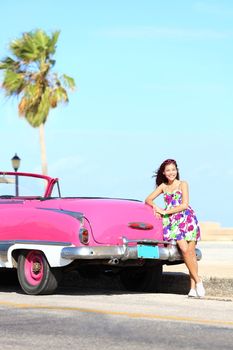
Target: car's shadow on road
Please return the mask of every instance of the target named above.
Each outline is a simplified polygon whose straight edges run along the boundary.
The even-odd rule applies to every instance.
[[[0,271],[0,292],[8,292],[10,293],[15,292],[17,293],[21,291],[17,276],[17,272],[15,269],[11,269],[1,268]]]
[[[130,292],[124,289],[121,284],[118,276],[106,276],[100,275],[90,279],[90,278],[81,277],[77,271],[73,271],[65,274],[56,291],[55,294],[64,295],[102,295],[131,294],[140,293],[138,292]],[[179,273],[167,272],[163,274],[161,287],[159,291],[160,293],[169,294],[187,294],[189,290],[189,276],[184,273]],[[19,284],[16,270],[10,269],[0,269],[0,292],[11,293],[24,294]]]
[[[120,281],[118,275],[109,277],[101,275],[91,279],[81,277],[75,270],[65,276],[56,292],[58,294],[62,295],[66,294],[71,295],[98,295],[103,294],[107,295],[124,294],[135,294],[140,292],[132,292],[125,290]],[[173,273],[167,272],[163,274],[161,286],[159,292],[166,294],[181,294],[186,295],[188,292],[190,287],[189,283],[189,275],[182,273]]]

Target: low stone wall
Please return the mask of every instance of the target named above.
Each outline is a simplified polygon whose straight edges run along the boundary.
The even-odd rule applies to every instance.
[[[219,223],[211,222],[202,222],[204,223],[200,223],[201,235],[201,239],[204,241],[233,241],[233,228],[223,228]]]
[[[206,295],[205,299],[208,299],[209,297],[218,298],[229,298],[228,300],[233,302],[233,279],[210,277],[203,277],[203,280],[206,291]],[[190,279],[188,274],[183,272],[177,272],[179,273],[171,272],[164,272],[162,281],[161,292],[164,293],[182,294],[187,295],[190,289]]]

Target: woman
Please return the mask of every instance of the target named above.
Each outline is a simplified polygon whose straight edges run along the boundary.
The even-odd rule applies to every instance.
[[[162,216],[163,226],[164,240],[175,240],[182,253],[184,261],[189,271],[191,288],[188,294],[189,297],[205,297],[205,290],[201,279],[198,275],[198,268],[195,251],[195,246],[197,241],[200,240],[200,230],[196,216],[193,210],[189,205],[189,200],[188,185],[186,181],[181,181],[179,178],[179,173],[176,161],[172,159],[166,159],[160,166],[156,174],[156,188],[146,199],[146,203],[153,207],[155,215],[158,217]],[[163,193],[165,204],[165,209],[162,209],[154,204],[153,200]]]

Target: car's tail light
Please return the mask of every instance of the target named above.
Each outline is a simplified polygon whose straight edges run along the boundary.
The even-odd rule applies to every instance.
[[[85,228],[80,228],[79,232],[79,236],[80,242],[84,244],[88,244],[89,242],[89,233],[87,229]]]
[[[131,222],[127,225],[130,227],[134,229],[146,230],[150,230],[153,229],[153,225],[148,223],[140,222]]]

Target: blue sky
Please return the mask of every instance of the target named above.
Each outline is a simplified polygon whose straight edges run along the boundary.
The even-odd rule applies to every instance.
[[[190,202],[196,211],[200,221],[215,221],[232,228],[233,166],[232,160],[233,106],[233,5],[232,1],[159,0],[88,0],[44,1],[15,0],[1,3],[0,42],[0,57],[7,55],[8,43],[26,31],[41,28],[50,33],[55,30],[61,30],[56,53],[56,71],[70,75],[75,78],[77,86],[76,91],[71,93],[69,105],[59,107],[50,113],[46,128],[46,140],[49,174],[61,178],[62,195],[105,196],[144,199],[154,188],[153,172],[165,158],[177,159],[182,179],[189,181],[190,191]],[[41,172],[38,130],[32,128],[17,115],[17,101],[6,100],[1,93],[0,98],[0,157],[2,170],[11,170],[11,158],[16,151],[22,160],[20,171]]]

